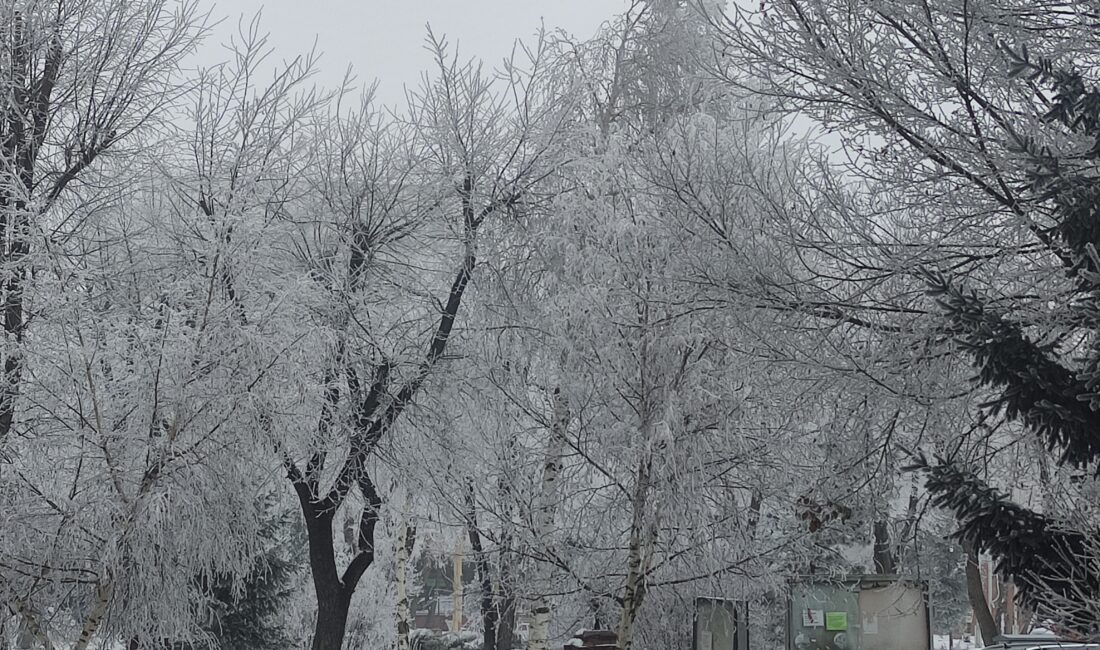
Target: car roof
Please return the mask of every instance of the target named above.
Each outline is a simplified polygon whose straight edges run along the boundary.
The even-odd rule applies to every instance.
[[[1055,639],[1043,640],[1033,639],[1026,641],[1007,641],[986,646],[980,650],[1044,650],[1049,649],[1100,650],[1100,644],[1094,643],[1071,641],[1067,641]]]

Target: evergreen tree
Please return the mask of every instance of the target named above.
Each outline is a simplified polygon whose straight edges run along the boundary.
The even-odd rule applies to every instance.
[[[238,584],[233,576],[222,575],[210,582],[207,622],[202,626],[214,642],[214,647],[224,650],[282,650],[297,646],[282,623],[286,601],[296,589],[296,579],[302,576],[303,560],[292,552],[301,545],[295,540],[286,539],[288,530],[294,533],[290,537],[303,537],[300,527],[286,514],[271,517],[263,536],[266,547],[250,571]]]
[[[925,272],[930,291],[946,314],[945,332],[972,357],[980,383],[997,394],[986,406],[1040,438],[1062,465],[1083,469],[1095,467],[1100,451],[1100,218],[1100,94],[1079,72],[1062,70],[1048,59],[1033,60],[1025,47],[1019,52],[1005,50],[1013,62],[1011,75],[1051,87],[1055,93],[1041,121],[1050,130],[1039,137],[1020,136],[1016,144],[1027,171],[1026,199],[1052,216],[1052,224],[1040,230],[1060,264],[1050,274],[1069,279],[1069,288],[1046,297],[1056,317],[1006,309],[943,273]],[[977,474],[941,457],[931,462],[922,456],[914,465],[925,472],[934,504],[953,510],[961,525],[957,537],[994,556],[999,573],[1016,581],[1022,603],[1080,635],[1096,634],[1100,617],[1100,531],[1070,513],[1037,513],[1020,506],[982,481]]]

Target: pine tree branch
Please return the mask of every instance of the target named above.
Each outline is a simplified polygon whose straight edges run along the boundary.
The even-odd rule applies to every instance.
[[[928,292],[944,310],[949,320],[944,330],[974,357],[981,384],[1002,390],[1000,397],[986,404],[996,412],[1002,410],[1009,419],[1019,419],[1042,439],[1050,450],[1060,452],[1060,463],[1081,467],[1100,457],[1100,415],[1090,407],[1089,400],[1096,397],[1072,370],[1059,363],[1048,348],[1038,344],[1025,335],[1022,326],[988,309],[976,293],[961,290],[942,274],[924,271]]]
[[[1061,611],[1059,619],[1076,623],[1092,618],[1092,611],[1100,600],[1100,572],[1086,559],[1095,555],[1100,531],[1084,532],[1070,529],[1061,522],[1029,510],[1013,502],[1005,495],[988,485],[972,472],[959,469],[951,462],[939,457],[931,464],[922,454],[905,470],[922,472],[926,477],[925,486],[932,495],[932,505],[952,510],[960,526],[953,537],[973,546],[978,553],[987,552],[996,560],[996,571],[1004,577],[1011,578],[1018,587],[1020,601],[1036,611],[1041,611],[1052,602],[1058,602],[1062,610],[1073,605],[1077,611]]]

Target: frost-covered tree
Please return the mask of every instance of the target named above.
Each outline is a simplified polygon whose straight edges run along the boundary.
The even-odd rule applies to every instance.
[[[460,309],[478,265],[481,232],[537,195],[538,183],[555,165],[550,154],[558,134],[559,104],[550,100],[539,49],[530,50],[528,60],[508,67],[504,81],[497,83],[475,63],[462,63],[434,41],[437,69],[410,98],[407,116],[384,126],[370,110],[333,114],[314,142],[319,154],[317,206],[329,219],[302,231],[297,248],[320,297],[311,316],[319,325],[315,358],[325,361],[309,393],[319,400],[317,414],[304,435],[292,419],[267,425],[285,435],[281,448],[283,466],[297,496],[305,520],[318,610],[313,646],[316,650],[341,648],[351,599],[357,584],[376,557],[375,533],[385,496],[379,487],[376,462],[390,431],[424,388],[430,386],[456,329]],[[339,552],[335,534],[349,512],[354,545],[346,561]]]
[[[1065,465],[1087,465],[1093,460],[1088,431],[1091,327],[1088,321],[1092,258],[1090,180],[1095,133],[1089,131],[1091,51],[1096,42],[1091,9],[1077,3],[968,2],[809,2],[782,0],[729,16],[729,56],[756,73],[761,90],[812,116],[840,137],[851,157],[845,171],[877,196],[845,208],[853,216],[844,227],[819,232],[813,249],[834,253],[834,270],[852,297],[828,303],[835,317],[850,318],[873,311],[904,327],[914,350],[935,355],[952,355],[956,345],[972,358],[980,382],[955,389],[971,403],[971,424],[961,422],[925,442],[945,459],[928,467],[930,493],[959,516],[962,539],[997,556],[1001,572],[1017,581],[1023,601],[1079,632],[1091,630],[1096,622],[1091,542],[1095,525],[1073,510],[1047,509],[1041,514],[1011,502],[1004,493],[989,487],[985,468],[974,467],[982,438],[1010,442],[1036,433]],[[928,301],[914,297],[929,285],[948,318],[928,313]]]
[[[80,649],[99,639],[142,634],[186,637],[197,632],[188,615],[194,575],[215,570],[234,570],[249,551],[249,507],[219,527],[211,513],[247,491],[229,477],[248,474],[229,470],[211,434],[233,420],[231,399],[204,410],[204,400],[226,385],[203,371],[203,341],[178,293],[153,279],[158,271],[183,269],[165,232],[151,233],[165,221],[172,184],[154,156],[172,150],[165,137],[191,86],[181,78],[180,63],[204,31],[204,20],[193,3],[157,2],[7,2],[2,7],[3,70],[0,135],[0,218],[3,224],[4,379],[0,394],[0,491],[4,496],[0,601],[32,642],[49,646],[51,633],[65,635]],[[227,499],[204,503],[191,497],[221,482]]]
[[[18,393],[25,357],[19,348],[27,327],[25,300],[28,267],[44,252],[34,243],[42,232],[54,237],[70,233],[75,222],[65,218],[66,200],[94,201],[94,183],[81,187],[83,180],[96,175],[96,161],[133,143],[143,128],[161,120],[181,89],[176,80],[180,61],[194,46],[205,25],[194,3],[149,2],[139,7],[127,2],[82,1],[67,3],[21,0],[5,3],[1,9],[3,45],[3,102],[0,106],[0,205],[5,230],[3,252],[7,271],[4,283],[4,385],[0,401],[0,437],[6,438],[14,425]]]
[[[710,232],[683,204],[669,181],[672,156],[687,156],[717,134],[721,147],[765,140],[738,97],[709,86],[697,59],[713,41],[705,23],[681,3],[637,3],[593,42],[563,46],[559,69],[570,69],[587,90],[572,116],[569,163],[562,170],[559,190],[532,219],[521,217],[504,240],[510,248],[488,281],[493,290],[475,294],[493,314],[484,335],[486,374],[515,412],[512,425],[484,415],[460,428],[485,437],[487,427],[503,433],[478,455],[482,471],[508,487],[504,498],[493,484],[476,492],[482,538],[491,538],[506,521],[515,533],[510,542],[531,569],[516,586],[517,597],[533,613],[531,647],[546,647],[564,631],[596,624],[618,630],[621,644],[667,642],[669,620],[690,620],[690,591],[702,584],[725,590],[745,576],[757,577],[790,546],[780,541],[795,523],[793,479],[778,469],[791,466],[779,456],[800,451],[807,432],[798,429],[772,391],[787,378],[768,375],[764,359],[744,350],[756,342],[737,329],[748,323],[730,315],[736,309],[755,311],[752,303],[715,303],[709,285],[697,281],[699,269],[732,262],[724,249],[700,234]],[[747,169],[739,159],[717,170],[702,158],[680,170],[695,184]],[[742,230],[729,233],[735,247],[750,242],[754,216],[748,194],[733,192],[746,206]],[[675,601],[677,609],[661,620],[644,615]],[[767,435],[791,444],[765,446]],[[470,392],[469,399],[484,399],[492,393]],[[758,538],[749,532],[766,519]]]

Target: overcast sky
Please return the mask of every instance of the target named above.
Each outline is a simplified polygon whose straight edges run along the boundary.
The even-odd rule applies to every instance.
[[[326,86],[336,86],[350,63],[361,83],[376,79],[379,83],[378,98],[389,105],[401,101],[404,86],[417,84],[420,73],[431,65],[430,55],[423,47],[428,22],[437,35],[446,34],[452,46],[457,44],[465,57],[475,56],[494,66],[510,52],[515,38],[529,40],[543,22],[548,29],[561,28],[581,39],[594,35],[601,23],[627,7],[625,0],[221,0],[213,4],[213,16],[226,18],[196,57],[196,63],[211,64],[225,57],[219,47],[236,31],[241,15],[247,19],[262,9],[261,27],[271,35],[269,43],[280,60],[308,51],[316,40],[322,55],[317,81]]]

